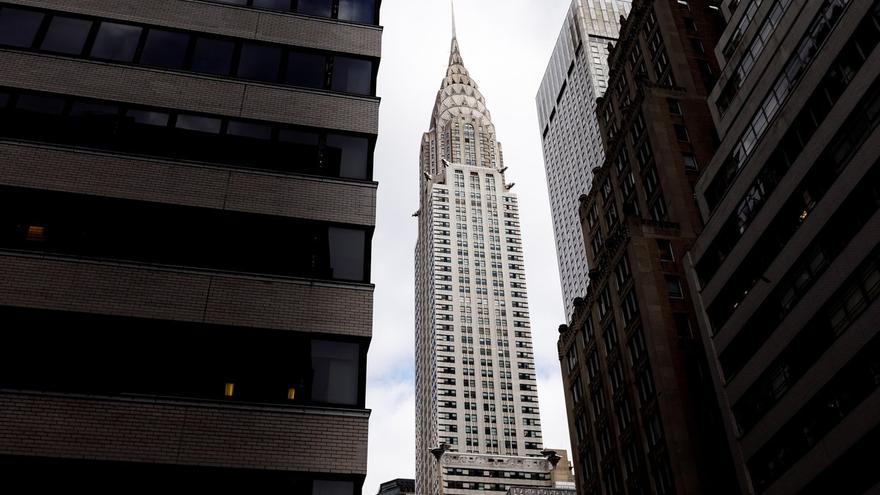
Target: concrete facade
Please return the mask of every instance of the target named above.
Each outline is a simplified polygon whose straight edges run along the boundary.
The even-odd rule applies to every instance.
[[[693,295],[730,446],[737,464],[741,492],[774,494],[867,493],[877,490],[880,478],[868,455],[878,448],[877,386],[878,252],[878,134],[880,7],[876,1],[792,2],[738,5],[727,5],[728,27],[722,36],[725,64],[710,100],[714,119],[721,134],[720,148],[697,185],[697,197],[706,226],[687,256]]]
[[[30,46],[0,40],[0,153],[0,187],[5,192],[72,198],[82,203],[109,199],[121,208],[153,206],[214,215],[248,214],[255,218],[294,220],[297,225],[356,228],[365,233],[363,279],[344,278],[332,271],[310,277],[234,269],[234,250],[224,251],[229,269],[207,269],[184,262],[149,261],[150,252],[129,258],[112,246],[85,254],[76,251],[82,244],[51,244],[78,227],[42,218],[64,218],[49,205],[41,213],[11,212],[2,217],[0,324],[11,332],[56,331],[52,328],[16,326],[32,317],[44,322],[112,320],[120,328],[162,328],[179,325],[192,335],[214,331],[233,341],[239,338],[260,348],[259,336],[267,335],[291,345],[291,360],[306,342],[310,383],[281,383],[269,372],[252,385],[232,370],[234,362],[258,356],[229,356],[230,371],[213,377],[208,395],[189,395],[122,370],[110,370],[132,384],[66,383],[58,377],[6,376],[0,385],[0,461],[20,478],[35,472],[99,471],[113,465],[162,479],[166,475],[254,480],[267,488],[284,485],[299,493],[359,495],[366,472],[369,411],[364,406],[366,355],[372,331],[373,287],[369,280],[369,242],[375,223],[377,185],[368,174],[362,179],[290,170],[279,170],[125,150],[126,142],[118,136],[96,146],[56,141],[47,134],[22,138],[12,132],[20,121],[46,118],[21,110],[24,98],[86,98],[110,105],[135,105],[153,112],[191,112],[210,119],[233,118],[254,127],[284,126],[361,138],[368,143],[363,159],[372,169],[372,150],[378,130],[379,99],[372,94],[360,95],[142,65],[48,51],[44,40],[56,19],[72,17],[99,27],[124,23],[153,31],[174,30],[194,37],[209,34],[231,42],[268,41],[281,50],[300,47],[373,62],[372,88],[381,50],[382,27],[195,0],[121,1],[18,0],[0,3],[0,23],[22,11],[43,16],[43,24]],[[321,346],[354,346],[353,362],[320,356]],[[192,371],[179,376],[179,383],[194,381],[205,354],[193,353],[190,363],[167,363]],[[249,242],[270,246],[291,233],[252,232]],[[123,348],[107,343],[106,355],[138,354],[138,347],[127,340]],[[354,399],[338,399],[336,386],[353,388]],[[51,339],[43,343],[48,354],[58,351]],[[77,477],[67,488],[83,483],[101,482]],[[271,384],[271,401],[258,394]],[[90,328],[70,328],[90,339]],[[151,337],[119,332],[120,339]],[[96,43],[94,27],[85,48]],[[103,228],[111,233],[117,226],[109,222]],[[26,356],[35,349],[23,348],[17,351]],[[135,53],[143,51],[146,33]],[[302,266],[317,266],[317,257]],[[176,359],[155,355],[155,361]],[[316,381],[325,372],[328,383]]]
[[[574,299],[585,294],[588,281],[586,255],[577,212],[578,197],[591,189],[592,170],[603,162],[604,154],[596,116],[596,99],[604,95],[608,82],[608,46],[617,40],[620,18],[629,12],[630,0],[573,0],[561,30],[537,95],[536,100],[554,229],[563,299],[567,319],[572,313]]]

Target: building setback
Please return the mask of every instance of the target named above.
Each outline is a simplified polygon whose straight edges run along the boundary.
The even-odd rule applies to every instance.
[[[149,489],[273,491],[318,495],[359,495],[366,472],[368,413],[364,406],[366,358],[371,335],[370,243],[375,222],[375,184],[372,173],[379,101],[374,92],[380,53],[379,1],[300,2],[299,12],[259,9],[284,3],[255,1],[22,0],[0,2],[0,253],[0,324],[5,355],[0,365],[0,462],[6,483],[35,491]]]
[[[629,12],[630,0],[573,0],[564,22],[537,95],[536,100],[554,229],[561,285],[566,318],[571,318],[574,298],[585,295],[588,282],[588,268],[577,210],[579,197],[590,190],[593,169],[603,163],[604,155],[595,112],[597,98],[603,95],[607,86],[608,68],[607,64],[608,46],[617,39],[620,18]]]
[[[464,66],[457,41],[453,34],[449,62],[421,148],[419,230],[415,253],[416,345],[416,491],[421,495],[472,493],[476,491],[503,494],[509,486],[551,486],[552,463],[543,456],[535,370],[531,338],[517,198],[505,179],[502,153],[484,97]]]
[[[722,430],[682,266],[683,255],[703,226],[692,193],[702,165],[710,161],[717,143],[706,99],[718,71],[712,52],[719,33],[720,12],[707,1],[636,0],[621,27],[619,41],[609,54],[609,86],[597,109],[605,151],[605,163],[593,171],[593,188],[581,198],[579,211],[590,269],[590,284],[585,297],[576,300],[570,325],[560,327],[559,349],[579,494],[680,494],[733,493],[734,477],[724,452]]]
[[[721,139],[720,147],[697,184],[697,197],[706,226],[689,253],[689,273],[706,348],[743,494],[860,494],[880,491],[876,454],[880,447],[880,302],[880,167],[878,163],[880,107],[880,2],[848,0],[765,2],[746,0],[724,4],[729,23],[716,50],[724,66],[709,102]]]

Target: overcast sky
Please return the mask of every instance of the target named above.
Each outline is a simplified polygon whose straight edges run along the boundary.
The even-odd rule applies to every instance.
[[[375,155],[375,177],[379,182],[377,226],[373,242],[372,277],[376,286],[373,338],[368,358],[367,407],[371,409],[368,474],[363,495],[376,495],[379,483],[396,478],[414,477],[414,251],[417,224],[412,215],[418,208],[418,163],[421,134],[427,130],[434,100],[447,66],[451,32],[448,0],[382,0],[381,20],[384,30],[378,93],[381,98],[380,129]],[[504,153],[507,180],[517,184],[514,190],[520,198],[520,211],[545,447],[570,449],[557,351],[557,329],[564,317],[534,97],[571,0],[456,0],[457,31],[464,63],[485,95]]]

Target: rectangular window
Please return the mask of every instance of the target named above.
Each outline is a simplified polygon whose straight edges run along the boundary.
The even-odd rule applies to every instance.
[[[233,55],[235,44],[231,41],[204,37],[200,37],[196,40],[191,69],[196,72],[218,75],[229,75],[231,71]]]
[[[353,343],[313,340],[311,344],[312,358],[312,399],[317,402],[353,405],[358,404],[360,345]]]
[[[683,291],[680,280],[674,276],[665,276],[666,282],[669,298],[674,299],[683,299]]]
[[[9,7],[2,7],[0,10],[0,44],[10,46],[24,48],[30,48],[33,44],[44,17],[44,14],[37,12]]]
[[[183,33],[169,31],[158,29],[150,29],[147,34],[146,40],[140,60],[142,64],[173,69],[182,69],[185,63],[185,59],[190,40],[190,35]]]
[[[372,92],[372,78],[373,66],[372,61],[341,56],[335,56],[333,63],[333,72],[331,86],[331,90],[364,95],[370,95]]]
[[[313,483],[312,495],[354,495],[354,483],[350,481],[339,481],[315,480]]]
[[[375,24],[375,0],[339,0],[338,15],[338,19],[349,21],[368,24]]]
[[[660,261],[665,262],[674,262],[675,260],[674,248],[673,247],[672,242],[666,239],[657,239],[657,244],[659,253],[659,257]]]
[[[243,78],[267,82],[278,82],[279,70],[281,59],[281,48],[253,43],[244,43],[241,48],[241,54],[239,60],[237,75]]]
[[[297,12],[299,13],[324,17],[330,17],[332,9],[332,0],[297,0]]]
[[[684,125],[678,124],[673,124],[677,140],[681,142],[689,142],[689,135],[687,129]]]
[[[130,25],[103,21],[100,25],[97,35],[91,50],[91,56],[96,58],[121,62],[133,62],[135,54],[143,29],[139,27]]]
[[[93,23],[90,21],[59,16],[54,16],[52,19],[45,36],[41,44],[41,49],[50,52],[74,55],[81,55],[84,49],[85,44]]]
[[[325,86],[326,72],[326,56],[313,53],[291,52],[288,58],[288,63],[285,78],[285,82],[297,86],[310,88],[323,89]]]
[[[332,278],[341,280],[364,281],[365,275],[366,232],[362,230],[337,227],[329,227],[330,263]]]
[[[325,157],[335,164],[337,164],[338,174],[341,177],[360,179],[365,179],[368,177],[369,159],[369,139],[362,137],[350,136],[335,134],[328,134],[326,140]]]
[[[686,172],[699,172],[699,167],[697,163],[696,159],[694,155],[689,153],[684,153],[683,156],[684,168]]]

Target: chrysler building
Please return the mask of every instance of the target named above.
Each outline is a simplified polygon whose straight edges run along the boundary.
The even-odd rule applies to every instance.
[[[428,130],[423,136],[421,146],[419,231],[415,254],[416,342],[416,403],[417,493],[423,495],[476,493],[505,493],[509,486],[549,487],[552,453],[543,454],[535,367],[533,356],[517,198],[506,179],[502,151],[484,97],[464,66],[453,23],[453,34],[448,66],[436,99]]]

